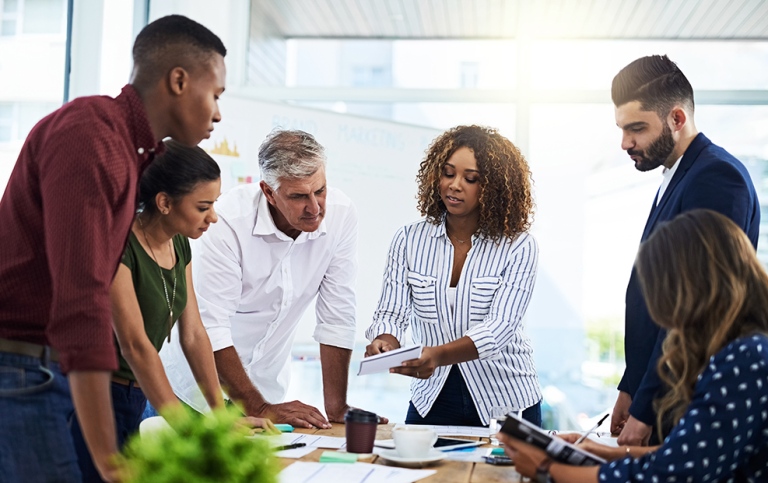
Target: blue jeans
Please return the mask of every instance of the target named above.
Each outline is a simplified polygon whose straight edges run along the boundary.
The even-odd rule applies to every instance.
[[[414,405],[410,401],[405,423],[407,424],[444,425],[469,426],[484,426],[477,412],[469,390],[458,367],[454,365],[451,369],[445,384],[432,407],[426,417],[420,416]],[[541,403],[539,402],[524,410],[522,414],[522,418],[541,427]]]
[[[0,352],[0,480],[12,482],[81,482],[81,476],[73,443],[67,423],[68,415],[73,411],[68,382],[57,363],[45,362],[33,357]]]
[[[124,385],[112,382],[111,387],[112,400],[115,417],[118,445],[121,450],[129,437],[138,431],[147,400],[142,391],[132,385]],[[95,467],[87,447],[75,413],[71,415],[71,432],[77,454],[79,466],[83,476],[82,480],[84,483],[99,482],[103,481]]]

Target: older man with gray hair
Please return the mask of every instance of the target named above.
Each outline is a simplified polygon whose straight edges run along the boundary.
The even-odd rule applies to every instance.
[[[275,131],[266,138],[259,151],[261,183],[237,187],[221,196],[216,205],[219,220],[194,249],[195,266],[194,281],[201,315],[212,344],[218,373],[229,398],[240,403],[248,416],[266,417],[277,423],[287,423],[299,427],[329,428],[329,422],[342,422],[348,406],[346,398],[349,363],[355,336],[355,292],[357,232],[357,213],[351,201],[340,191],[327,188],[324,149],[311,135],[302,131]],[[283,402],[289,382],[291,349],[299,321],[307,307],[316,298],[317,324],[313,335],[320,347],[326,418],[317,408],[298,401]],[[175,336],[161,354],[173,390],[181,400],[198,410],[204,410],[206,406]]]

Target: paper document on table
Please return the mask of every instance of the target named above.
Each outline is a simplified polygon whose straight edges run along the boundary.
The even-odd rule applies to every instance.
[[[338,449],[346,447],[346,438],[344,437],[321,436],[308,434],[294,434],[295,437],[291,444],[304,443],[308,446],[317,448]]]
[[[420,425],[420,427],[432,429],[439,436],[468,436],[485,438],[489,437],[489,427],[461,426],[451,426],[429,425]],[[394,429],[407,425],[397,424]]]
[[[288,449],[275,452],[275,456],[283,458],[288,458],[297,459],[307,455],[318,449],[317,447],[303,446],[303,447]]]
[[[619,447],[618,442],[618,438],[611,436],[604,436],[592,434],[588,436],[588,440],[589,439],[607,446]]]
[[[251,438],[263,438],[267,439],[271,447],[293,445],[291,444],[304,443],[307,447],[316,448],[339,449],[346,447],[346,438],[342,437],[318,436],[318,435],[295,433],[284,433],[279,435],[267,436],[255,435]]]
[[[331,481],[350,483],[411,483],[435,474],[436,470],[416,470],[364,463],[345,464],[305,462],[299,461],[285,468],[278,476],[280,483],[322,483]]]
[[[422,351],[422,345],[415,345],[417,346],[404,347],[365,358],[361,360],[359,370],[357,375],[365,375],[375,373],[386,372],[391,368],[400,366],[405,361],[419,358]]]

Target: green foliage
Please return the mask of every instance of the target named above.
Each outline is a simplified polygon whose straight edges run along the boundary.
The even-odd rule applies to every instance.
[[[134,435],[125,446],[118,462],[127,483],[152,481],[156,483],[199,482],[227,482],[231,483],[246,482],[277,483],[278,464],[267,442],[257,438],[246,438],[247,430],[237,426],[236,422],[241,416],[235,408],[223,408],[203,415],[189,409],[180,409],[162,414],[173,429],[167,428],[146,434],[142,437]]]
[[[597,360],[605,362],[624,361],[624,339],[623,326],[620,319],[606,318],[605,319],[591,320],[586,323],[586,335],[591,347],[597,352]]]

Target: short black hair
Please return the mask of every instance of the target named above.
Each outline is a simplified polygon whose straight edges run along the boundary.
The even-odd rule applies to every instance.
[[[172,199],[176,200],[193,191],[198,183],[215,181],[219,179],[221,174],[218,164],[204,150],[197,146],[191,147],[174,140],[167,140],[163,142],[166,148],[164,153],[157,157],[144,172],[141,178],[139,189],[139,209],[143,212],[151,215],[157,212],[155,198],[158,193],[163,192],[169,195]]]
[[[637,59],[625,67],[614,77],[611,92],[613,103],[617,107],[633,101],[639,101],[643,110],[656,112],[661,117],[665,117],[676,104],[681,104],[693,113],[694,107],[694,95],[692,86],[678,66],[665,55],[653,55]]]
[[[134,84],[146,85],[153,83],[173,68],[179,66],[191,71],[199,65],[207,63],[213,54],[219,54],[226,57],[226,48],[219,37],[203,25],[182,15],[170,15],[158,19],[145,26],[137,36],[133,48],[134,74]]]

